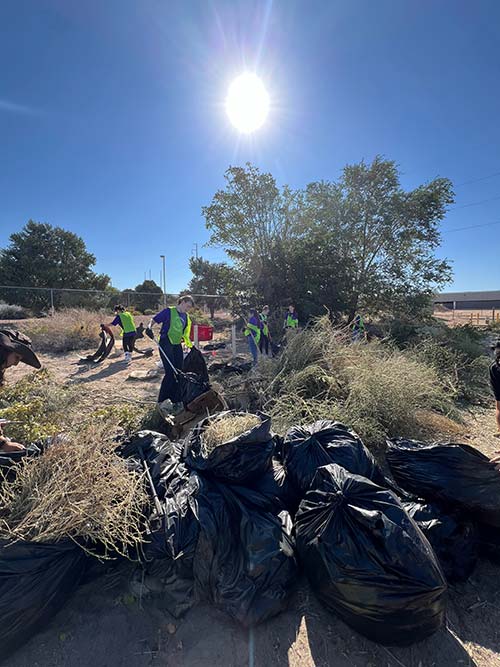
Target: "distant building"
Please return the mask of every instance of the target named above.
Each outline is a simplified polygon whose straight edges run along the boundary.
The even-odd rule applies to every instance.
[[[435,295],[433,300],[435,305],[440,305],[453,310],[485,310],[500,309],[500,291],[478,291],[474,292],[448,292]]]

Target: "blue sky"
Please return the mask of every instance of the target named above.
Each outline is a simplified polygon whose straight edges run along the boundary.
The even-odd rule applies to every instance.
[[[230,0],[1,0],[0,13],[0,247],[31,218],[64,227],[81,235],[97,258],[97,270],[108,273],[117,287],[134,286],[150,273],[159,282],[160,254],[167,254],[167,291],[177,291],[190,279],[187,263],[195,242],[207,259],[221,259],[221,252],[201,247],[208,237],[200,211],[222,184],[226,167],[250,161],[273,173],[280,183],[299,188],[314,180],[335,179],[343,165],[382,154],[399,162],[408,189],[436,176],[448,176],[456,185],[457,202],[443,223],[443,243],[438,254],[453,259],[456,289],[499,289],[498,241],[500,224],[453,232],[447,230],[500,221],[500,2],[483,0],[308,0],[252,1]],[[223,103],[230,80],[247,68],[263,77],[273,106],[265,126],[249,138],[241,138],[225,116]]]

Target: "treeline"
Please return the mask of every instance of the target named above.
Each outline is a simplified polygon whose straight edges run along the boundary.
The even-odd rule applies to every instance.
[[[436,258],[435,251],[440,243],[439,223],[454,200],[452,185],[447,178],[436,178],[410,191],[402,189],[398,167],[394,162],[377,157],[371,164],[362,163],[346,166],[337,180],[312,182],[303,189],[279,188],[271,173],[262,173],[256,166],[230,167],[225,174],[226,187],[218,191],[203,212],[210,235],[209,245],[223,248],[232,261],[232,266],[198,260],[196,277],[211,273],[216,289],[241,301],[258,304],[267,303],[276,309],[293,300],[303,316],[318,315],[328,309],[332,315],[351,319],[357,313],[412,317],[429,308],[433,292],[451,279],[451,269],[448,261]]]

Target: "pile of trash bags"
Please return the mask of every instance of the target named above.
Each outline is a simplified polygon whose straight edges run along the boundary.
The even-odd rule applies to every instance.
[[[142,449],[153,462],[151,476],[161,507],[155,509],[150,518],[149,537],[143,547],[144,568],[147,576],[161,581],[161,592],[166,609],[175,616],[182,615],[197,599],[209,602],[246,626],[252,626],[273,616],[285,609],[298,573],[290,507],[295,501],[287,485],[283,466],[274,458],[276,439],[271,430],[271,418],[261,414],[258,425],[237,437],[218,446],[207,455],[202,444],[203,433],[212,418],[208,417],[194,428],[180,448],[157,434],[144,432],[139,437],[150,439],[149,453]],[[128,453],[138,445],[132,440],[124,445],[124,454]]]
[[[481,554],[500,559],[500,474],[487,458],[468,445],[427,444],[401,439],[388,441],[386,459],[390,470],[382,469],[357,435],[342,423],[325,420],[290,429],[282,438],[273,433],[269,416],[258,413],[258,425],[208,451],[202,437],[214,416],[202,420],[183,441],[173,442],[158,432],[142,431],[117,444],[117,450],[131,469],[142,473],[151,499],[140,552],[132,555],[140,561],[141,585],[177,618],[198,601],[209,602],[247,628],[262,622],[285,610],[301,572],[306,575],[319,600],[353,629],[376,642],[399,646],[419,641],[440,629],[446,615],[447,583],[467,580]],[[5,655],[46,623],[63,605],[83,577],[89,557],[76,543],[44,544],[18,542],[0,545],[0,639]],[[15,461],[0,460],[0,466],[9,474],[15,474]]]
[[[140,435],[149,440],[152,475],[161,506],[150,518],[150,537],[144,548],[145,577],[157,581],[151,587],[162,599],[166,609],[176,616],[182,615],[197,600],[208,601],[247,627],[263,621],[284,609],[301,568],[322,602],[353,628],[376,642],[398,645],[412,643],[430,635],[442,625],[446,607],[447,581],[464,581],[473,570],[478,556],[477,528],[470,516],[444,505],[409,487],[395,469],[394,479],[385,474],[356,433],[341,423],[324,420],[289,430],[283,439],[272,433],[270,417],[260,414],[259,425],[206,454],[202,439],[211,417],[199,423],[182,443],[174,444],[153,432]]]

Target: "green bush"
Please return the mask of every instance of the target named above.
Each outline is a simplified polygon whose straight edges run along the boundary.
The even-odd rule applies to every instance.
[[[68,413],[75,401],[75,390],[62,387],[54,381],[47,371],[42,370],[26,376],[15,384],[4,388],[0,394],[0,418],[13,421],[5,427],[6,435],[17,442],[29,443],[53,435],[60,431],[69,422]]]

